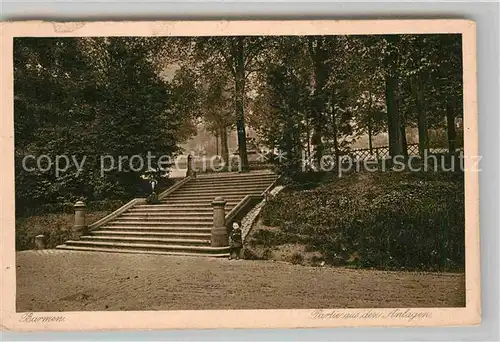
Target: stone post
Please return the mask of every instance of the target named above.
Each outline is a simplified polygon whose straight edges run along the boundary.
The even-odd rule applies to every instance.
[[[46,249],[46,239],[44,235],[40,234],[35,237],[35,241],[36,247],[39,251],[40,250]]]
[[[72,237],[75,239],[79,239],[81,235],[82,235],[86,233],[85,215],[85,207],[86,207],[83,201],[77,201],[74,206],[75,216],[73,228],[73,232]]]
[[[224,247],[229,245],[227,229],[225,223],[225,208],[226,200],[222,197],[216,197],[212,203],[213,209],[213,226],[211,230],[211,247]]]

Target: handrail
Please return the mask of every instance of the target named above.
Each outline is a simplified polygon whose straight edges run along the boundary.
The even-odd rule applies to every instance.
[[[282,175],[279,175],[273,183],[272,183],[263,191],[262,195],[265,199],[267,195],[274,187],[275,187],[278,182],[282,177]]]
[[[247,195],[234,207],[231,210],[225,217],[226,226],[227,225],[232,221],[234,217],[236,217],[239,213],[250,201],[260,199],[266,198],[267,194],[271,191],[271,189],[275,187],[276,183],[280,180],[281,176],[278,176],[275,181],[268,186],[260,195]]]
[[[180,181],[176,183],[158,195],[158,199],[162,199],[179,188],[180,187],[192,179],[192,177],[191,176],[187,176]]]
[[[95,229],[115,218],[122,213],[133,206],[137,204],[147,203],[145,198],[134,198],[116,210],[104,217],[99,220],[88,226],[88,229],[91,230]]]
[[[236,206],[231,209],[231,210],[225,217],[226,226],[239,214],[240,210],[241,210],[253,200],[260,199],[262,198],[262,195],[246,195]]]

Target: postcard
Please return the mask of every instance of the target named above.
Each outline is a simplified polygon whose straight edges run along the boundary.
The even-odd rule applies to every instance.
[[[137,329],[310,328],[357,326],[432,326],[475,325],[481,322],[479,247],[479,169],[476,73],[476,23],[459,19],[392,20],[310,20],[79,22],[6,22],[1,24],[1,142],[3,162],[1,182],[1,329],[19,331],[63,331]]]

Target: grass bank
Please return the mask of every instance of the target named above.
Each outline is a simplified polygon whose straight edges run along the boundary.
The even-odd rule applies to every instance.
[[[292,183],[286,189],[270,200],[263,209],[260,219],[246,240],[245,257],[256,259],[284,260],[299,264],[318,265],[322,264],[341,265],[350,267],[395,270],[458,271],[464,270],[465,243],[464,236],[464,183],[463,174],[437,172],[383,172],[375,173],[363,172],[350,174],[339,178],[328,175],[304,176],[301,181]]]

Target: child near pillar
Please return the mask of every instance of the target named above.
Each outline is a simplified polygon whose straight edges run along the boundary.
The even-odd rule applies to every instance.
[[[241,226],[240,222],[234,221],[232,224],[232,230],[229,237],[229,250],[230,254],[229,258],[230,260],[234,258],[238,260],[240,256],[241,250],[243,245],[242,241],[242,237]]]

